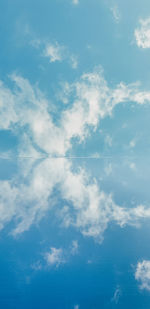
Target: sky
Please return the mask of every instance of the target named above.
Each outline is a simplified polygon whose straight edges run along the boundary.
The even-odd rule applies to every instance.
[[[150,309],[150,194],[149,186],[150,176],[150,116],[150,1],[96,0],[1,0],[0,7],[0,179],[0,308],[7,309],[118,309]]]

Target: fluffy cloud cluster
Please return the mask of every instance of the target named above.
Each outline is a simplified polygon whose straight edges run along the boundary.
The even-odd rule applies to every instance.
[[[141,18],[140,23],[140,27],[135,30],[135,35],[136,41],[138,46],[142,48],[150,48],[150,18],[143,20]]]
[[[150,261],[148,260],[143,260],[143,261],[138,263],[137,266],[135,274],[135,279],[139,281],[140,283],[140,287],[141,289],[145,289],[149,291],[150,291]]]
[[[28,81],[15,75],[11,77],[16,86],[11,90],[1,82],[0,87],[0,129],[5,130],[11,130],[20,136],[20,145],[18,149],[18,153],[20,157],[27,156],[31,158],[21,169],[22,175],[9,181],[0,181],[0,225],[1,229],[9,222],[13,220],[15,225],[12,232],[15,235],[23,232],[29,229],[32,224],[38,222],[54,206],[53,194],[55,187],[59,192],[61,197],[66,204],[60,208],[56,206],[56,212],[65,228],[72,226],[81,231],[82,235],[93,237],[100,242],[103,240],[103,235],[110,222],[114,222],[122,227],[128,224],[137,225],[139,221],[150,216],[150,209],[140,205],[134,208],[128,209],[115,204],[111,195],[107,194],[100,189],[96,181],[91,178],[84,170],[80,168],[74,172],[72,162],[66,158],[57,158],[62,156],[65,157],[72,146],[72,140],[75,136],[80,142],[84,140],[91,131],[96,129],[101,119],[111,114],[115,106],[121,102],[130,101],[140,104],[150,103],[150,93],[140,91],[137,84],[127,85],[121,83],[114,89],[109,88],[100,70],[95,72],[83,75],[79,81],[71,85],[68,93],[71,97],[74,103],[65,106],[63,111],[59,118],[59,125],[56,125],[52,116],[52,106],[49,102],[37,88],[31,86]],[[75,243],[73,251],[77,250]],[[37,158],[44,158],[38,162]],[[51,155],[51,159],[46,157]]]

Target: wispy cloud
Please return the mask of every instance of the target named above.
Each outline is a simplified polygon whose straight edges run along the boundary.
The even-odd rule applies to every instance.
[[[135,35],[136,42],[139,48],[140,47],[144,49],[146,48],[150,48],[150,18],[144,20],[142,19],[139,21],[140,25],[135,31],[134,33]]]
[[[118,285],[117,287],[111,300],[111,301],[116,303],[117,305],[122,294],[121,289]]]
[[[71,253],[72,255],[76,255],[78,252],[79,247],[78,242],[79,241],[75,240],[73,242],[72,240]]]
[[[113,15],[114,21],[117,23],[119,23],[121,19],[121,15],[119,9],[117,5],[116,5],[112,7],[111,6],[111,11]]]

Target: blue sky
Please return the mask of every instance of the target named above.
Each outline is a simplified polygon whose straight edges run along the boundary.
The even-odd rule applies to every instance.
[[[150,4],[148,0],[139,1],[97,0],[13,0],[0,0],[0,39],[1,43],[0,62],[0,247],[0,272],[1,276],[0,291],[0,307],[6,309],[61,309],[76,309],[125,308],[148,309],[150,305],[150,253],[149,244],[150,200],[149,181],[150,169],[149,160],[150,152],[149,123],[150,105]]]

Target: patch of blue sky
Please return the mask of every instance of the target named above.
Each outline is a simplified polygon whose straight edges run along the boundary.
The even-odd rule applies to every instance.
[[[1,276],[0,307],[8,309],[17,308],[66,308],[70,309],[113,308],[131,308],[144,309],[150,306],[149,287],[142,290],[135,276],[137,263],[150,259],[149,242],[149,219],[150,215],[149,204],[149,154],[150,150],[149,129],[149,83],[150,71],[149,62],[150,50],[138,47],[135,36],[135,31],[140,25],[139,20],[149,18],[150,4],[148,0],[141,2],[118,1],[80,0],[76,3],[70,0],[18,1],[5,0],[0,2],[0,37],[1,43],[0,66],[1,91],[0,103],[4,100],[0,122],[0,220],[1,234],[0,243],[1,247],[0,268]],[[17,84],[9,77],[14,73],[28,80],[28,86],[25,80],[18,79]],[[100,101],[98,111],[96,101]],[[23,90],[18,90],[20,83]],[[86,78],[84,73],[90,73]],[[65,156],[65,159],[56,158]],[[149,281],[149,272],[146,276]]]

